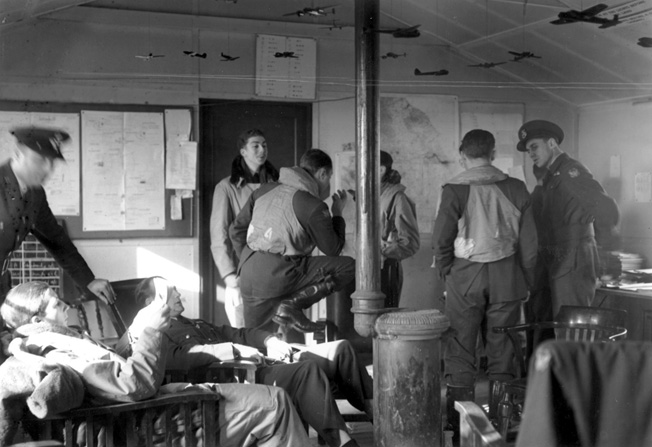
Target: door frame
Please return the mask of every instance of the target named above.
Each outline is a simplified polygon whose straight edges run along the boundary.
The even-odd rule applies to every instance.
[[[216,289],[218,284],[223,285],[213,261],[210,245],[210,217],[212,206],[212,197],[215,186],[220,179],[215,180],[207,171],[213,164],[215,157],[219,157],[219,153],[213,151],[214,144],[212,135],[208,130],[209,126],[215,126],[214,122],[208,122],[208,113],[204,113],[208,106],[245,106],[254,110],[258,108],[267,109],[274,107],[286,110],[294,108],[299,116],[298,129],[292,129],[295,142],[295,146],[301,145],[306,149],[312,147],[312,110],[313,104],[309,102],[284,102],[252,100],[199,99],[199,138],[198,169],[198,232],[199,254],[199,310],[200,318],[216,324],[222,324],[227,322],[223,309],[218,309]],[[227,163],[231,167],[231,157]],[[223,126],[230,126],[228,122]]]

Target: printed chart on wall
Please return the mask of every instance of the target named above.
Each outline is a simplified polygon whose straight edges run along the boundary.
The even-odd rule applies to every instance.
[[[160,230],[165,228],[164,145],[163,113],[143,113],[82,111],[82,128],[84,155],[83,160],[84,177],[83,182],[83,231],[91,231]]]
[[[393,167],[401,176],[401,183],[406,186],[406,193],[416,204],[419,229],[422,234],[430,232],[437,209],[442,185],[460,170],[457,153],[458,143],[458,110],[457,97],[448,96],[422,95],[420,96],[382,96],[380,102],[380,149],[390,153],[394,161]],[[350,143],[350,149],[336,154],[335,163],[335,184],[337,189],[355,189],[356,170],[354,144]],[[347,206],[344,213],[347,224],[347,233],[353,233],[355,229],[355,209]]]
[[[68,143],[62,146],[62,153],[66,162],[57,162],[54,171],[44,185],[50,207],[56,216],[80,216],[80,156],[79,115],[75,113],[56,113],[34,112],[0,111],[0,164],[12,156],[12,152],[16,145],[16,140],[9,131],[15,127],[20,126],[34,126],[61,129],[68,133],[71,137]]]
[[[394,160],[393,167],[401,176],[401,181],[406,187],[406,193],[416,204],[419,229],[422,234],[430,232],[437,209],[442,185],[460,170],[458,162],[458,103],[456,96],[422,96],[382,96],[380,102],[380,148],[390,154]]]
[[[315,39],[298,38],[270,35],[258,35],[256,46],[256,80],[255,91],[258,96],[299,99],[315,99],[316,62],[316,51],[317,45]]]
[[[496,157],[493,164],[512,177],[525,181],[524,172],[524,154],[517,151],[516,146],[518,142],[518,130],[523,123],[524,111],[523,104],[465,102],[460,104],[460,139],[469,131],[475,129],[483,129],[492,133],[496,141]]]

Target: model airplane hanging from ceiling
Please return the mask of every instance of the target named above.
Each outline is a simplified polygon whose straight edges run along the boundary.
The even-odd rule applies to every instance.
[[[505,64],[507,62],[485,62],[483,63],[468,65],[470,67],[488,68],[492,68],[499,65]]]
[[[277,58],[298,58],[298,56],[296,56],[294,52],[277,52],[273,55]]]
[[[508,53],[513,55],[514,56],[512,60],[512,61],[517,62],[521,61],[523,59],[533,58],[540,59],[541,57],[536,55],[533,53],[529,51],[519,52],[508,51]]]
[[[415,38],[420,36],[420,32],[418,29],[421,25],[415,25],[413,26],[400,28],[388,29],[370,29],[367,31],[371,32],[391,34],[394,38]]]
[[[443,69],[435,71],[423,72],[421,71],[417,68],[415,68],[414,73],[414,75],[419,76],[425,76],[429,75],[440,76],[448,75],[449,71],[445,69]]]
[[[394,52],[389,52],[381,56],[382,59],[393,58],[391,59],[396,59],[400,57],[405,57],[408,55],[405,52],[401,54],[393,53]]]
[[[165,57],[164,55],[150,53],[147,55],[137,55],[134,57],[144,60],[150,60],[154,58],[158,58]]]
[[[337,29],[342,30],[344,27],[344,25],[338,25],[334,19],[332,25],[323,27],[320,28],[323,29],[327,29],[332,30]]]
[[[340,5],[328,5],[330,6],[316,7],[306,7],[291,13],[283,14],[283,16],[291,16],[295,15],[300,17],[307,16],[325,16],[329,14],[335,14],[335,7]],[[331,8],[331,11],[326,11]]]
[[[206,58],[207,56],[208,55],[204,52],[205,53],[200,53],[193,51],[183,51],[183,53],[191,57]]]
[[[645,48],[652,48],[652,38],[650,37],[642,37],[638,39],[637,45],[638,45]]]
[[[226,54],[222,52],[221,55],[222,58],[221,61],[234,61],[240,58],[239,56],[234,57]]]
[[[575,10],[563,11],[558,14],[558,19],[551,22],[550,23],[558,25],[563,24],[582,22],[600,24],[599,28],[608,28],[620,24],[619,15],[614,15],[612,19],[602,18],[604,17],[597,17],[598,14],[608,8],[608,5],[600,3],[590,8],[579,11]]]

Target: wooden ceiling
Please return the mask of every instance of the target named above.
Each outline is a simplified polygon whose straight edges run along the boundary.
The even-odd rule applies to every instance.
[[[481,83],[488,69],[498,73],[515,85],[546,90],[552,95],[576,106],[604,103],[628,99],[635,100],[652,96],[652,49],[638,44],[640,38],[652,38],[652,0],[440,0],[381,0],[381,27],[393,28],[420,25],[420,38],[400,40],[416,45],[437,48],[445,47],[453,57],[465,61],[465,78]],[[354,26],[354,0],[106,0],[84,1],[58,0],[1,0],[0,5],[0,34],[11,27],[23,26],[45,17],[55,18],[65,10],[106,8],[125,12],[149,12],[168,15],[235,18],[255,21],[297,23],[312,25],[321,33],[343,33]],[[617,13],[620,23],[604,29],[593,23],[550,24],[562,11],[587,9],[599,3],[608,5],[598,16],[611,19]],[[329,6],[326,17],[292,14],[306,7]],[[517,53],[529,51],[540,58],[524,58],[517,62],[509,51]],[[502,62],[492,68],[468,67],[487,62]],[[381,47],[393,38],[383,35],[381,41]],[[455,79],[457,74],[451,70],[447,79]]]

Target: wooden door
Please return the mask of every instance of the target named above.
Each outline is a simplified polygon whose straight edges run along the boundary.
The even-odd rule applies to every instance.
[[[210,220],[213,192],[216,184],[230,173],[232,160],[238,154],[237,137],[242,131],[252,128],[260,128],[265,134],[269,152],[268,159],[275,167],[295,166],[303,153],[312,146],[312,104],[260,101],[200,100],[200,147],[198,159],[199,165],[199,246],[201,285],[199,306],[201,318],[219,324],[228,324],[224,311],[223,305],[216,301],[216,286],[224,286],[214,264],[210,248]]]

